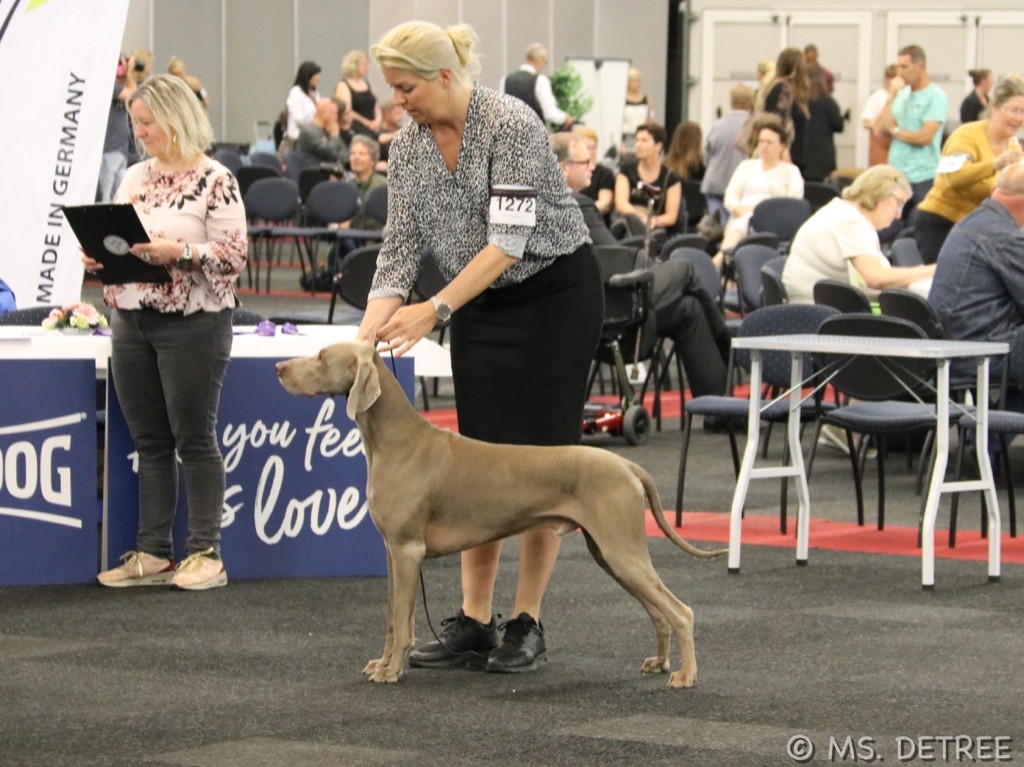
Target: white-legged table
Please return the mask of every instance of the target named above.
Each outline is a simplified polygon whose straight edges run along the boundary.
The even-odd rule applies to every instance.
[[[741,554],[742,514],[750,481],[763,478],[795,477],[799,504],[796,552],[798,565],[806,565],[808,556],[810,503],[799,433],[803,354],[818,352],[836,354],[933,359],[937,362],[937,390],[935,455],[922,526],[922,585],[926,590],[934,587],[934,532],[939,503],[942,493],[981,491],[985,493],[989,525],[988,577],[990,581],[999,581],[1001,519],[988,450],[977,450],[980,476],[978,480],[949,482],[944,479],[949,457],[949,430],[942,425],[949,422],[949,383],[950,361],[957,358],[975,358],[977,362],[976,404],[977,428],[976,445],[985,446],[988,441],[988,417],[989,357],[1007,354],[1008,343],[943,340],[875,338],[807,334],[734,338],[732,347],[751,351],[751,367],[747,441],[731,509],[729,552],[729,572],[739,573]],[[787,432],[791,466],[754,468],[760,433],[762,357],[766,350],[792,353],[790,404]]]

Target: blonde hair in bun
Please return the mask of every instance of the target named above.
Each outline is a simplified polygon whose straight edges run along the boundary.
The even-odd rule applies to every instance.
[[[443,69],[448,69],[457,81],[467,83],[473,81],[480,70],[479,58],[474,50],[478,37],[470,26],[462,24],[444,29],[430,22],[414,21],[401,24],[388,31],[370,51],[371,56],[383,67],[409,72],[429,80],[435,79]]]

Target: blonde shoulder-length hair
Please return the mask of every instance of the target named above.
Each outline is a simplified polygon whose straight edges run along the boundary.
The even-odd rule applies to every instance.
[[[146,104],[153,116],[155,123],[166,133],[171,144],[185,161],[190,161],[203,154],[213,141],[213,131],[207,115],[196,95],[181,78],[168,74],[151,77],[140,86],[129,99],[129,107],[137,100]],[[140,144],[139,151],[145,153],[144,147]]]
[[[352,50],[345,55],[341,64],[341,71],[344,77],[352,77],[357,74],[358,66],[360,60],[367,57],[366,53],[361,50]]]
[[[430,22],[414,21],[402,24],[388,31],[370,51],[371,56],[383,67],[409,72],[429,80],[437,79],[442,69],[448,69],[455,80],[463,84],[471,83],[480,71],[479,57],[474,50],[478,37],[470,26],[462,24],[444,29]]]
[[[842,199],[856,203],[866,210],[874,210],[877,205],[889,197],[897,187],[903,190],[909,198],[912,192],[910,184],[902,172],[890,165],[876,165],[863,172],[848,186],[842,191]]]

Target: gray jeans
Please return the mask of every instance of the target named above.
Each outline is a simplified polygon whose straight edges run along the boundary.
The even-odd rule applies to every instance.
[[[178,475],[176,453],[182,464],[188,508],[189,536],[186,549],[191,553],[211,548],[218,550],[225,486],[225,470],[216,435],[216,416],[232,343],[231,309],[215,313],[199,312],[185,316],[144,310],[114,310],[112,318],[112,374],[122,409],[138,453],[139,511],[138,551],[169,559],[172,552],[172,525],[177,502]]]

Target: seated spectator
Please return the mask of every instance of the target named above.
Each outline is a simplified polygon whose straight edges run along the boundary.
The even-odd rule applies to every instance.
[[[300,127],[295,147],[297,151],[308,157],[316,164],[323,162],[345,166],[348,162],[350,132],[343,136],[339,112],[346,108],[334,99],[324,98],[317,102],[316,111],[312,119]]]
[[[578,125],[573,127],[573,132],[582,137],[590,153],[592,164],[591,183],[579,193],[592,199],[597,209],[607,222],[613,208],[614,202],[615,174],[613,170],[598,161],[599,136],[594,129],[583,125]]]
[[[614,198],[614,206],[616,214],[626,220],[631,234],[642,234],[646,229],[649,197],[643,186],[657,188],[650,225],[652,229],[661,228],[671,231],[676,227],[682,196],[682,184],[680,178],[661,162],[667,136],[663,126],[649,121],[638,128],[635,137],[636,160],[623,165],[616,179]]]
[[[787,139],[783,122],[776,114],[764,114],[755,119],[751,132],[757,136],[757,157],[740,163],[729,182],[723,203],[730,216],[722,242],[722,251],[733,248],[748,232],[750,219],[757,204],[769,198],[778,197],[802,198],[804,191],[803,179],[796,166],[783,160]],[[715,256],[716,265],[721,269],[723,261],[723,252]]]
[[[393,101],[388,101],[382,105],[382,121],[381,130],[377,138],[380,149],[380,159],[378,163],[378,170],[382,172],[386,171],[389,147],[392,141],[404,123],[404,109]]]
[[[928,299],[936,310],[948,337],[955,339],[983,341],[1007,341],[1024,322],[1024,218],[1024,165],[1014,164],[1002,171],[990,197],[953,227],[940,251]],[[953,361],[951,369],[955,377],[974,380],[974,361]],[[992,374],[995,381],[1001,372],[1001,360],[992,360]]]
[[[667,152],[665,157],[664,164],[684,181],[689,180],[700,181],[705,173],[705,168],[702,147],[702,132],[700,127],[697,123],[690,121],[684,121],[677,126],[674,132]]]
[[[753,110],[753,91],[741,82],[730,89],[730,110],[711,126],[705,141],[704,152],[706,167],[701,186],[701,190],[705,197],[709,214],[719,213],[720,222],[724,225],[728,220],[729,215],[724,206],[724,195],[730,179],[737,168],[748,156],[736,146],[742,131]]]
[[[370,192],[387,184],[386,178],[375,170],[379,157],[379,145],[375,140],[363,135],[356,135],[352,138],[349,150],[350,181],[356,185],[359,190],[359,208],[350,220],[338,223],[338,230],[360,230],[381,231],[386,223],[366,213],[365,206]],[[362,244],[359,240],[341,239],[333,246],[328,258],[328,270],[330,274],[336,273],[343,258]]]
[[[665,261],[653,267],[654,280],[653,295],[657,333],[660,337],[672,338],[683,365],[690,388],[694,396],[723,393],[726,385],[730,337],[720,310],[712,297],[701,287],[689,261]],[[593,242],[598,245],[613,245],[617,243],[591,199],[579,193],[589,185],[593,161],[585,144],[576,133],[556,133],[550,138],[553,150],[575,199],[579,202]]]
[[[375,170],[379,155],[379,143],[365,135],[354,135],[349,148],[349,166],[353,175],[351,180],[360,191],[360,207],[357,213],[348,221],[341,223],[339,228],[347,228],[378,231],[383,229],[385,222],[371,216],[365,210],[365,204],[370,192],[379,187],[386,186],[386,178]]]
[[[819,280],[832,279],[847,282],[864,291],[873,301],[881,289],[892,287],[912,287],[915,283],[928,280],[934,274],[935,266],[893,267],[882,253],[877,232],[893,223],[901,215],[903,206],[911,196],[911,187],[903,174],[889,165],[878,165],[864,172],[836,198],[820,209],[801,226],[793,241],[783,270],[782,279],[791,303],[813,303],[813,287]]]

